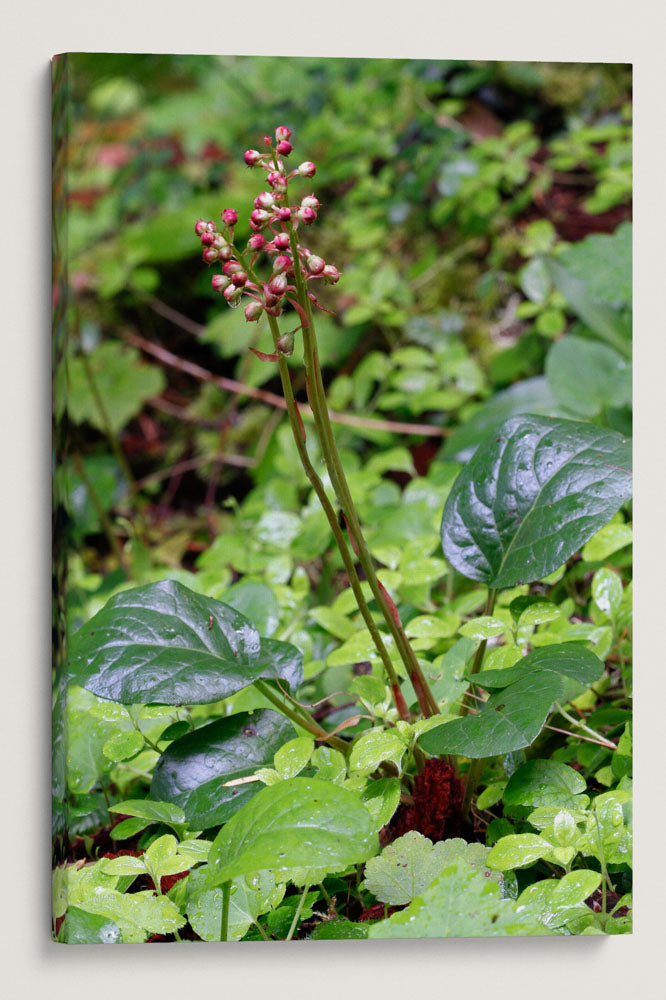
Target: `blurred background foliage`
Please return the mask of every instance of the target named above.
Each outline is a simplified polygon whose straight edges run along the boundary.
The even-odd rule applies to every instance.
[[[280,390],[273,366],[259,361],[246,348],[271,349],[266,324],[250,324],[213,294],[194,231],[196,218],[216,218],[225,206],[239,210],[238,238],[247,240],[250,204],[262,185],[262,174],[246,168],[241,155],[279,124],[293,129],[294,163],[311,158],[318,165],[313,187],[323,205],[308,244],[344,273],[339,285],[321,298],[336,316],[320,315],[317,334],[332,408],[359,421],[336,424],[338,439],[371,546],[420,651],[444,652],[463,617],[484,602],[479,588],[460,595],[439,549],[438,528],[444,499],[459,468],[488,433],[514,413],[534,412],[596,421],[631,432],[631,70],[623,65],[98,54],[72,54],[61,59],[56,82],[56,105],[63,113],[62,200],[57,226],[67,264],[66,345],[56,371],[56,417],[65,431],[56,477],[65,504],[62,550],[69,549],[67,615],[75,626],[104,604],[115,589],[168,576],[238,607],[265,633],[288,639],[304,649],[312,697],[340,690],[365,649],[339,650],[357,629],[328,527],[300,469],[283,413],[270,394]],[[445,610],[437,634],[430,634],[419,618],[436,607]],[[298,344],[292,363],[299,399],[305,396]],[[307,444],[317,458],[313,432]]]

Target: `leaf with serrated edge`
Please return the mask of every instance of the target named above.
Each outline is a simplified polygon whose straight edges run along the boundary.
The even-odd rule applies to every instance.
[[[368,938],[415,938],[482,937],[516,935],[526,936],[552,933],[533,914],[517,905],[513,900],[502,899],[499,886],[469,865],[463,858],[458,858],[445,868],[435,882],[418,897],[404,910],[372,926],[369,931]]]
[[[457,571],[496,590],[543,578],[560,566],[606,523],[631,496],[631,442],[614,432],[585,423],[520,415],[509,420],[481,446],[457,478],[445,506],[441,531],[444,554]]]

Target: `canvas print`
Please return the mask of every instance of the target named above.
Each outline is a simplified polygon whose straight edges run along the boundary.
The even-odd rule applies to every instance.
[[[53,60],[53,342],[54,402],[53,606],[53,935],[57,942],[107,944],[627,934],[631,931],[632,889],[631,66],[598,64],[69,53]]]

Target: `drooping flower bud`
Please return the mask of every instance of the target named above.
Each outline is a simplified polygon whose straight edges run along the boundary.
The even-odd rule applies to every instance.
[[[316,211],[320,208],[320,201],[313,195],[304,197],[301,201],[301,207],[308,207]]]
[[[316,255],[309,255],[306,260],[306,266],[309,272],[314,275],[319,275],[324,271],[325,265],[325,261],[320,257]]]
[[[338,269],[333,265],[327,264],[324,268],[322,273],[327,283],[332,284],[336,284],[340,277],[340,273]]]
[[[213,233],[206,229],[200,235],[201,243],[205,246],[209,246],[213,244],[215,237]]]
[[[209,234],[213,237],[211,244],[219,250],[223,249],[225,247],[229,246],[228,241],[219,232],[214,234]]]
[[[291,152],[293,148],[291,144],[288,140],[283,140],[278,143],[277,148],[278,153],[284,156],[288,156]]]
[[[293,333],[285,333],[278,338],[276,342],[277,351],[283,355],[289,357],[293,354],[294,346],[294,338]]]
[[[279,297],[286,292],[288,284],[288,279],[284,273],[280,273],[273,276],[267,287],[271,294]]]
[[[253,250],[260,250],[266,245],[266,240],[262,233],[254,233],[250,238],[248,242],[248,246]]]
[[[231,276],[231,280],[233,284],[237,287],[242,287],[246,284],[248,280],[248,276],[246,272],[242,270],[239,270],[234,272]]]
[[[280,221],[285,222],[291,220],[291,210],[288,206],[283,206],[277,209],[277,216]]]
[[[277,194],[283,194],[287,189],[287,182],[285,177],[280,172],[273,170],[267,176],[267,181]]]
[[[261,155],[258,150],[251,149],[247,149],[244,154],[244,159],[245,163],[249,166],[254,166],[260,161]]]
[[[251,322],[257,321],[262,314],[264,308],[262,304],[256,300],[252,300],[245,308],[244,312],[246,321]]]
[[[288,140],[291,138],[292,133],[290,129],[285,126],[278,126],[275,130],[275,137],[277,142]]]
[[[304,177],[313,177],[316,172],[316,168],[315,164],[311,161],[305,161],[299,165],[297,169],[299,174]]]
[[[207,263],[213,263],[218,260],[219,255],[219,251],[213,247],[206,247],[203,252],[202,256],[203,260]]]
[[[224,290],[223,294],[227,302],[231,304],[238,302],[242,293],[242,289],[230,283]]]
[[[222,218],[226,225],[230,226],[234,226],[236,224],[238,217],[237,212],[233,209],[225,209],[221,214]]]
[[[208,225],[206,221],[200,218],[195,224],[195,232],[199,237],[208,230]]]
[[[316,212],[311,208],[307,206],[301,206],[296,212],[296,216],[299,221],[306,225],[312,224],[316,219]]]
[[[273,243],[276,249],[281,250],[287,250],[290,245],[290,239],[288,233],[280,233],[274,237]]]
[[[273,271],[278,274],[288,270],[292,265],[292,261],[291,257],[285,254],[282,254],[275,258],[273,265]]]
[[[230,279],[222,274],[217,274],[212,276],[211,283],[213,290],[219,293],[224,291],[230,285]]]

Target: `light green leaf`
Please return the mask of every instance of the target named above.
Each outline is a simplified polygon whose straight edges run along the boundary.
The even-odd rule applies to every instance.
[[[616,617],[622,601],[623,591],[621,578],[616,572],[606,567],[603,567],[596,571],[593,577],[591,587],[592,598],[597,606],[606,616],[612,620]]]
[[[561,806],[569,808],[583,808],[589,800],[580,793],[585,793],[586,783],[583,777],[572,768],[560,762],[551,760],[530,760],[517,769],[510,778],[503,795],[504,804],[508,806],[524,805],[533,807],[548,806]]]
[[[274,762],[277,771],[283,779],[293,778],[302,771],[309,761],[315,746],[314,741],[309,737],[298,737],[287,742],[275,753]]]
[[[144,735],[134,728],[123,732],[118,733],[106,741],[102,749],[105,756],[111,761],[116,762],[130,759],[136,755],[144,746]]]
[[[364,861],[376,853],[378,845],[372,817],[357,795],[332,783],[312,778],[297,777],[263,789],[225,825],[215,839],[209,856],[210,886],[218,885],[240,875],[265,869],[278,871],[301,866],[316,866],[333,872]]]
[[[406,743],[393,731],[374,729],[359,736],[354,744],[349,759],[349,772],[370,773],[378,768],[383,761],[391,761],[399,767],[406,749]]]
[[[582,550],[582,556],[585,561],[591,562],[602,561],[606,559],[617,551],[632,543],[633,537],[631,524],[612,522],[602,528],[586,543]]]
[[[501,838],[491,849],[487,858],[488,866],[502,871],[529,866],[552,851],[552,845],[540,836],[533,834],[513,834]]]
[[[100,431],[105,432],[107,419],[112,431],[117,433],[135,416],[140,412],[145,401],[162,393],[166,383],[162,369],[143,362],[137,349],[117,341],[102,341],[85,360],[80,356],[72,358],[68,363],[67,409],[74,423],[87,422]],[[92,390],[85,367],[90,369],[97,392]],[[98,398],[103,399],[104,415],[100,410]]]

